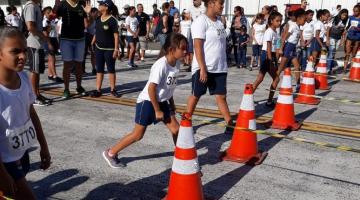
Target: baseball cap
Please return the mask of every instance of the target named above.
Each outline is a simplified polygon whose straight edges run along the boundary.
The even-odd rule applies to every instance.
[[[126,3],[123,7],[123,9],[128,9],[130,6],[127,4]]]
[[[97,2],[100,4],[106,5],[107,7],[112,8],[114,6],[114,2],[113,4],[112,0],[98,0]]]

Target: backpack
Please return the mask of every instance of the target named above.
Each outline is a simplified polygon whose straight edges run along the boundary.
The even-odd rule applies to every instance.
[[[21,14],[19,26],[19,30],[23,33],[26,38],[29,36],[29,32],[27,27],[24,15],[25,11],[26,8],[27,10],[27,6],[30,4],[32,4],[32,1],[28,1],[24,6],[24,9],[23,9]]]

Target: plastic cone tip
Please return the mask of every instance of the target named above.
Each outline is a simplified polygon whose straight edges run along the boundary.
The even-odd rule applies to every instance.
[[[310,85],[314,85],[315,83],[315,82],[314,78],[304,77],[303,76],[302,82],[303,84]]]
[[[292,94],[288,95],[286,95],[280,94],[278,97],[277,103],[286,104],[293,104],[293,98]]]
[[[199,164],[197,158],[190,160],[181,160],[174,157],[172,168],[172,171],[176,173],[184,175],[188,175],[195,174],[199,172]]]
[[[244,94],[243,97],[240,107],[240,110],[251,111],[253,111],[255,106],[254,105],[254,99],[252,94]]]
[[[321,66],[317,67],[317,73],[327,73],[327,71],[326,67],[319,67]]]
[[[307,65],[306,70],[304,71],[310,72],[314,72],[315,71],[313,65]]]
[[[281,84],[281,88],[292,88],[291,83],[291,76],[285,75],[284,74],[283,79]]]
[[[253,85],[251,84],[247,84],[245,85],[244,94],[253,94]]]
[[[320,63],[321,61],[321,60],[325,60],[325,63],[327,59],[327,55],[326,54],[322,54],[320,57]]]
[[[193,134],[193,128],[191,127],[186,127],[180,126],[177,142],[176,146],[180,148],[187,149],[196,147],[195,146],[195,142]]]

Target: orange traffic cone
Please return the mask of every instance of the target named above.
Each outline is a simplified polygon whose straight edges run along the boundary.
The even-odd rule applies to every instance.
[[[289,67],[284,70],[284,74],[279,94],[272,121],[272,123],[271,127],[275,129],[287,130],[288,129],[293,130],[297,130],[300,128],[301,124],[296,121],[295,120],[294,107],[293,96],[293,92],[291,82],[291,71]]]
[[[246,84],[244,93],[240,108],[239,114],[237,120],[236,125],[230,146],[221,156],[223,160],[249,164],[250,165],[259,165],[266,158],[267,154],[266,152],[259,152],[257,145],[257,134],[250,130],[256,130],[255,112],[254,105],[253,92],[253,88],[252,84]]]
[[[296,103],[304,104],[315,105],[319,104],[320,100],[316,98],[315,97],[315,83],[313,67],[313,64],[310,60],[306,68],[309,71],[304,72],[303,75],[299,93],[296,99],[295,100]]]
[[[357,52],[356,57],[352,59],[353,62],[352,63],[350,71],[349,79],[345,79],[348,80],[356,82],[360,82],[360,47]]]
[[[316,89],[324,90],[328,90],[330,89],[328,85],[327,72],[327,55],[322,53],[318,64],[317,67],[315,78],[315,83]]]
[[[180,126],[175,152],[169,184],[168,193],[166,197],[162,200],[202,200],[204,199],[201,180],[200,175],[199,165],[197,157],[197,153],[195,147],[195,140],[193,135],[193,131],[191,119],[188,117],[184,117],[187,114],[184,114],[183,118],[180,124]]]
[[[314,64],[313,59],[314,58],[310,57],[307,64],[305,71],[308,72],[315,72],[314,68]]]

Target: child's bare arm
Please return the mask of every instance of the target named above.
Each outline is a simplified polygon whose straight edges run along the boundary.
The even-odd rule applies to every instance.
[[[41,169],[45,169],[44,170],[50,167],[51,162],[51,158],[48,147],[46,139],[42,128],[41,123],[37,114],[33,106],[31,104],[30,111],[30,117],[34,125],[35,131],[36,129],[37,139],[40,145],[41,151],[40,149],[41,165]]]
[[[1,157],[0,158],[0,191],[3,191],[7,196],[14,197],[15,195],[16,186],[14,181],[5,168],[5,167],[3,164]]]
[[[148,91],[151,103],[152,103],[155,113],[157,121],[158,120],[163,120],[164,116],[163,112],[161,110],[156,96],[156,92],[157,84],[153,83],[150,83],[148,89]]]

